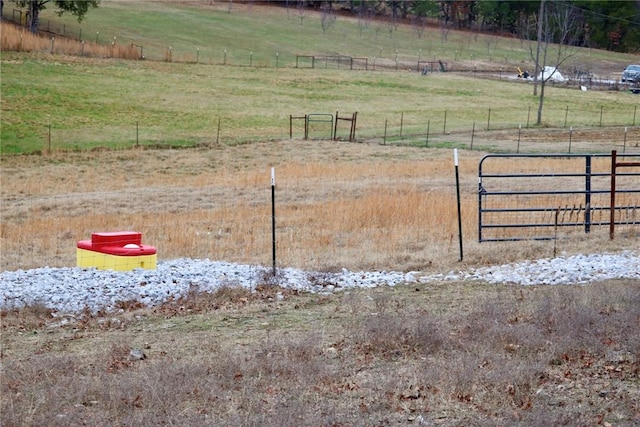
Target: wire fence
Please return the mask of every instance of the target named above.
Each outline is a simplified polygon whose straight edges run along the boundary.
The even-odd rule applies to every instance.
[[[637,107],[625,114],[609,114],[603,109],[591,113],[569,110],[545,111],[550,118],[545,128],[534,127],[529,121],[530,106],[526,106],[522,115],[523,122],[515,122],[511,111],[492,108],[486,110],[484,119],[478,111],[477,121],[465,114],[463,118],[446,110],[428,115],[416,113],[401,113],[386,119],[368,118],[357,111],[343,115],[357,113],[358,119],[350,133],[347,129],[348,125],[341,124],[334,139],[390,145],[410,145],[428,147],[451,147],[515,153],[532,152],[607,152],[615,148],[623,153],[638,151],[640,144],[640,126],[635,124]],[[334,113],[304,112],[293,116],[305,117],[309,115],[326,118],[327,122],[313,122],[305,126],[305,121],[280,120],[271,124],[270,129],[282,129],[279,133],[266,135],[262,129],[247,129],[240,137],[228,117],[211,117],[209,129],[199,129],[198,133],[136,121],[127,126],[121,122],[94,127],[70,128],[64,123],[42,125],[42,141],[31,148],[31,152],[86,151],[99,149],[213,147],[222,144],[230,145],[262,140],[289,139],[329,140],[334,137],[332,130],[334,119]]]
[[[268,173],[228,173],[219,180],[212,172],[201,178],[190,166],[195,162],[210,165],[217,163],[218,150],[192,155],[164,150],[147,154],[142,152],[114,153],[108,166],[92,154],[77,154],[67,160],[52,160],[46,170],[38,168],[40,160],[32,155],[27,161],[35,163],[31,172],[20,172],[20,181],[4,189],[0,205],[2,245],[0,270],[49,266],[102,266],[115,269],[150,268],[159,260],[182,258],[207,258],[268,266],[272,259],[274,198],[270,198]],[[372,246],[382,262],[408,257],[424,257],[422,249],[432,244],[440,250],[456,252],[451,238],[455,225],[455,199],[449,186],[441,192],[430,187],[433,176],[416,169],[417,180],[407,184],[411,177],[367,182],[373,191],[353,196],[353,179],[346,176],[307,181],[309,171],[305,169],[279,178],[276,197],[278,258],[285,265],[316,263],[326,268],[346,259],[356,265],[370,255]],[[542,209],[538,221],[561,226],[560,236],[584,238],[584,223],[592,224],[591,236],[602,235],[609,210],[607,163],[603,156],[596,156],[591,170],[593,198],[585,202],[584,162],[570,162],[569,156],[558,156],[554,159],[539,159],[527,171],[541,178],[512,178],[512,173],[522,177],[523,164],[506,161],[493,168],[484,167],[481,185],[487,192],[504,193],[498,206],[483,199],[484,216],[499,210],[515,216],[497,218],[483,217],[487,223],[517,222],[521,224],[536,222],[534,208]],[[639,231],[639,168],[619,171],[616,207],[617,237],[635,242]],[[463,221],[467,239],[475,238],[479,204],[473,202],[478,196],[476,179],[469,173],[463,200]],[[146,179],[147,172],[136,172],[137,167],[151,158],[153,168],[146,164],[144,171],[159,170],[151,179]],[[168,161],[180,165],[180,173],[162,172]],[[531,192],[534,202],[519,194],[505,194],[516,190],[522,193]],[[628,161],[640,159],[640,153],[622,159]],[[363,175],[376,176],[380,170],[372,169]],[[538,195],[544,189],[558,194]],[[582,192],[577,196],[567,191],[577,189]],[[568,227],[569,223],[581,223],[576,227]],[[322,182],[317,188],[311,182]]]
[[[495,57],[489,49],[487,59],[491,65],[479,66],[477,61],[483,58],[474,57],[472,52],[467,59],[457,50],[447,52],[445,56],[451,54],[449,60],[438,58],[439,54],[419,51],[417,55],[402,56],[397,51],[384,54],[381,49],[379,54],[370,56],[326,55],[319,54],[311,55],[287,54],[276,51],[269,52],[258,49],[230,49],[226,47],[208,44],[186,48],[171,44],[153,43],[141,44],[134,40],[128,40],[115,34],[102,34],[98,31],[84,29],[80,26],[62,23],[48,19],[41,19],[38,26],[38,33],[51,41],[45,48],[37,47],[53,54],[60,53],[82,56],[92,56],[186,63],[257,67],[348,69],[359,71],[392,70],[401,72],[412,71],[427,74],[435,72],[454,72],[468,74],[478,78],[512,79],[521,74],[522,58],[515,59]],[[588,69],[574,66],[571,70],[565,70],[568,78],[564,82],[549,81],[549,85],[558,85],[587,88],[593,90],[625,90],[632,85],[620,81],[620,75],[596,76]],[[3,14],[3,20],[12,22],[26,29],[27,25],[26,11],[15,8]],[[25,50],[25,46],[18,45],[12,48],[16,50]],[[67,41],[56,40],[56,36]]]
[[[638,147],[638,125],[640,121],[637,104],[625,109],[617,105],[584,106],[568,105],[561,107],[546,105],[544,111],[544,130],[535,125],[537,105],[527,104],[517,108],[496,106],[450,111],[445,104],[440,111],[406,111],[383,117],[369,117],[361,111],[354,139],[385,144],[442,145],[492,150],[497,141],[499,151],[517,152],[541,149],[569,153],[576,150],[595,150],[608,151],[615,148],[622,152]],[[426,75],[435,72],[454,72],[470,74],[479,78],[506,79],[519,81],[526,85],[527,80],[516,77],[516,67],[510,66],[505,57],[504,68],[494,65],[492,69],[481,69],[463,62],[446,62],[435,59],[388,57],[363,58],[340,55],[288,55],[247,50],[229,50],[210,46],[196,47],[190,50],[179,50],[171,46],[147,46],[123,42],[116,37],[110,37],[44,19],[39,26],[40,32],[51,36],[50,44],[44,48],[54,53],[70,53],[81,56],[92,55],[175,62],[251,67],[348,69],[363,73],[381,70],[404,72],[408,70]],[[260,129],[245,129],[240,137],[237,131],[225,131],[239,126],[232,117],[211,117],[209,128],[194,135],[187,130],[134,120],[129,125],[105,123],[98,127],[70,128],[66,123],[42,123],[42,140],[31,145],[30,151],[83,150],[145,146],[211,146],[216,144],[302,137],[303,129],[289,129],[289,124],[280,118],[260,118],[271,131],[267,135]],[[567,81],[560,83],[551,81],[547,84],[592,89],[619,90],[627,88],[616,79],[596,79],[588,71],[576,69]],[[5,13],[4,18],[25,25],[25,13],[15,8],[11,13]],[[13,50],[26,49],[21,38],[14,41]],[[311,113],[332,114],[324,111],[306,112],[287,112],[296,116]],[[310,139],[324,138],[311,132]],[[58,35],[66,40],[55,40]]]

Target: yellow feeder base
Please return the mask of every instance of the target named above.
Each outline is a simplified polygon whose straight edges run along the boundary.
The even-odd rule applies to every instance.
[[[150,269],[156,269],[157,261],[157,254],[134,256],[119,256],[77,248],[77,266],[84,268],[96,268],[102,270],[129,271],[137,268]]]

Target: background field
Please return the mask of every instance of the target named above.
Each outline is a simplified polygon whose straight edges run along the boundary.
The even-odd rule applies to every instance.
[[[326,31],[322,31],[322,13],[299,9],[296,2],[289,2],[291,7],[268,7],[266,2],[258,4],[206,0],[121,2],[117,0],[103,0],[98,9],[90,11],[80,24],[73,16],[65,15],[59,18],[51,7],[41,14],[41,29],[50,30],[49,36],[65,35],[79,43],[84,40],[86,45],[95,44],[103,46],[142,46],[143,55],[146,59],[169,61],[167,54],[171,48],[173,62],[189,61],[210,64],[228,64],[264,67],[294,67],[297,55],[346,55],[358,58],[370,58],[369,65],[376,59],[376,65],[396,69],[396,60],[402,67],[422,61],[443,61],[455,68],[506,70],[517,64],[531,65],[530,42],[507,37],[450,30],[445,34],[436,22],[429,23],[420,35],[412,25],[390,25],[386,19],[361,19],[340,15]],[[601,77],[617,79],[624,68],[619,65],[628,61],[633,55],[590,49],[585,49],[568,63],[568,69],[572,72],[574,67],[592,71]],[[43,51],[51,51],[51,44],[49,40]],[[12,16],[12,11],[6,11],[5,16]]]
[[[83,21],[83,34],[143,44],[149,57],[159,55],[160,61],[139,61],[4,51],[2,55],[2,208],[0,270],[74,265],[76,242],[99,230],[134,229],[143,232],[144,242],[158,247],[159,259],[194,257],[268,265],[271,261],[270,168],[275,166],[279,265],[324,271],[368,269],[439,272],[566,254],[638,249],[637,229],[627,228],[611,241],[606,231],[562,233],[558,241],[477,244],[477,164],[486,152],[512,152],[533,99],[530,86],[517,81],[477,79],[464,72],[427,75],[395,69],[392,51],[412,63],[422,55],[494,70],[525,62],[527,46],[517,41],[455,32],[443,43],[436,29],[418,39],[409,27],[358,32],[357,24],[339,21],[323,35],[317,16],[307,15],[302,26],[293,11],[216,2],[104,2]],[[149,310],[124,301],[121,312],[66,317],[40,306],[2,311],[1,425],[334,425],[635,425],[640,420],[639,367],[640,284],[635,280],[613,280],[588,286],[526,287],[461,282],[352,291],[329,296],[300,294],[264,284],[255,293],[227,287],[214,295],[195,295]],[[545,127],[524,129],[521,151],[566,152],[569,126],[574,126],[573,149],[580,152],[636,151],[640,140],[635,113],[639,98],[624,91],[586,91],[548,87]],[[359,142],[331,141],[288,139],[289,114],[359,111]],[[385,57],[387,70],[291,69],[295,54],[319,52]],[[587,50],[575,60],[613,75],[634,57]],[[459,147],[465,258],[459,261],[452,147]],[[186,62],[167,62],[162,55],[167,45]],[[50,20],[78,29],[74,21],[50,15]],[[143,361],[129,358],[134,347],[146,353]],[[482,130],[490,110],[496,130]],[[198,45],[201,50],[198,64],[187,63]],[[273,65],[274,50],[280,53],[281,69]],[[479,126],[471,151],[471,126]],[[432,125],[433,139],[426,140],[422,134]],[[253,51],[255,67],[244,63]],[[389,139],[382,140],[386,120]]]
[[[509,142],[508,149],[514,151],[519,127],[524,127],[523,141],[538,134],[534,128],[537,100],[530,85],[516,79],[516,67],[531,68],[529,43],[508,38],[451,31],[445,41],[437,28],[428,28],[420,38],[407,24],[388,32],[386,23],[372,21],[364,30],[357,22],[339,16],[334,27],[322,33],[319,15],[307,12],[302,25],[294,9],[237,5],[204,2],[129,2],[105,1],[82,22],[84,41],[103,46],[136,44],[145,46],[146,61],[120,60],[104,52],[96,57],[51,55],[51,41],[45,37],[43,46],[30,54],[2,51],[2,152],[7,154],[53,150],[85,150],[97,147],[166,146],[229,144],[289,138],[289,117],[313,113],[358,113],[358,140],[418,145],[437,144],[472,146],[471,130],[475,128],[474,148],[496,150],[494,140]],[[564,65],[561,71],[571,77],[575,69],[587,69],[610,83],[582,93],[576,81],[567,87],[548,87],[542,126],[558,141],[567,142],[569,127],[576,132],[574,141],[597,141],[597,146],[583,149],[610,151],[612,144],[623,144],[625,136],[630,144],[638,144],[638,99],[618,83],[622,69],[637,58],[629,55],[582,49]],[[294,68],[296,55],[344,55],[367,58],[376,70],[351,70],[332,68]],[[421,75],[416,69],[419,60],[442,60],[456,72]],[[58,17],[49,9],[42,18],[70,34],[80,26],[71,16]],[[3,39],[23,40],[25,33],[12,34],[10,24],[3,24]],[[155,46],[172,48],[174,60],[168,62],[162,54],[153,54]],[[294,137],[303,137],[302,122],[295,122]],[[317,129],[311,137],[326,136],[326,129]],[[199,58],[183,58],[199,49]],[[567,145],[558,145],[552,151],[563,151]],[[346,137],[348,125],[338,135]],[[522,149],[537,150],[535,144]]]

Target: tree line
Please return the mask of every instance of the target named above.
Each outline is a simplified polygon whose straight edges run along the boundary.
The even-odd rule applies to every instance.
[[[344,13],[356,16],[358,20],[383,19],[393,23],[403,22],[421,26],[430,20],[444,29],[455,29],[480,31],[531,40],[535,40],[541,0],[358,0],[288,0],[279,2],[279,5],[301,11],[311,9],[321,11],[323,15]],[[552,6],[570,9],[575,33],[571,38],[575,46],[585,47],[630,53],[640,52],[640,1],[593,0],[545,0]],[[559,33],[552,42],[562,43]]]

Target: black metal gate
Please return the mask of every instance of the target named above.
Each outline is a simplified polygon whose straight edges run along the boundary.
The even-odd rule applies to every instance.
[[[559,229],[580,229],[589,234],[592,227],[605,226],[631,229],[637,233],[640,223],[640,154],[613,154],[495,154],[484,156],[479,163],[478,221],[480,242],[494,241],[556,239]],[[616,170],[616,164],[630,167]],[[611,210],[613,200],[617,200]]]

